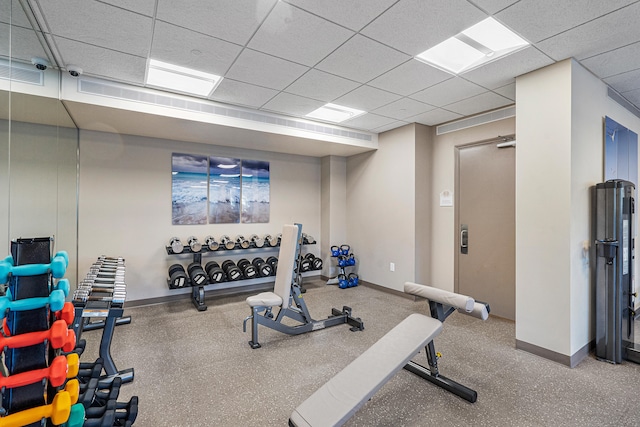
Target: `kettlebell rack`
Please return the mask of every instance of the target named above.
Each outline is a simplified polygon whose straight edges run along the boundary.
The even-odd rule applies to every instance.
[[[280,243],[278,236],[275,237],[270,245],[257,245],[255,241],[243,241],[239,239],[232,244],[233,240],[219,245],[213,250],[207,245],[195,245],[191,237],[187,245],[178,248],[173,239],[166,248],[167,254],[171,256],[184,256],[191,257],[192,261],[188,266],[187,271],[179,264],[172,265],[169,269],[169,278],[167,282],[169,289],[177,289],[191,286],[191,300],[198,311],[208,310],[205,301],[205,286],[214,285],[216,290],[239,288],[244,288],[250,285],[268,283],[268,276],[274,276],[277,268],[277,258],[273,256],[267,258],[267,262],[259,263],[252,262],[247,259],[241,259],[236,262],[228,259],[220,264],[210,261],[203,269],[202,262],[203,255],[216,257],[258,254],[279,251]],[[310,236],[304,234],[302,245],[312,245],[317,242]],[[321,261],[318,268],[303,269],[300,273],[322,269]],[[311,258],[312,254],[307,254],[310,265],[314,265]],[[247,271],[252,271],[251,277],[247,277]],[[175,280],[179,275],[180,281]]]
[[[355,255],[351,251],[350,245],[343,244],[340,246],[331,246],[331,255],[336,261],[339,273],[335,278],[328,280],[327,284],[337,284],[340,289],[344,289],[358,286],[359,282],[359,276],[354,272],[347,273],[345,269],[347,268],[354,267],[356,263]]]

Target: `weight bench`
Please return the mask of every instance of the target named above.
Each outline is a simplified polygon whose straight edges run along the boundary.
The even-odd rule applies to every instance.
[[[252,337],[248,344],[254,349],[262,347],[258,340],[258,325],[262,325],[290,335],[295,335],[318,330],[341,324],[347,324],[351,325],[350,331],[360,331],[365,328],[360,318],[351,317],[351,308],[346,306],[341,310],[333,308],[331,316],[322,320],[314,320],[311,316],[302,296],[300,284],[296,280],[298,275],[294,273],[294,267],[300,252],[300,245],[302,238],[302,227],[299,223],[294,225],[284,225],[280,245],[275,283],[273,292],[264,292],[257,295],[248,297],[246,301],[251,308],[252,314],[243,320],[243,331],[246,332],[247,321],[251,320]],[[281,323],[286,316],[300,323],[292,326]],[[272,311],[273,307],[278,307],[279,311],[276,317]]]
[[[409,316],[314,393],[294,410],[289,420],[289,427],[314,427],[341,426],[352,416],[390,379],[399,371],[404,368],[457,395],[472,403],[478,398],[476,392],[439,374],[433,339],[441,333],[443,320],[456,310],[484,320],[488,319],[489,308],[487,304],[476,302],[469,297],[418,284],[406,282],[404,292],[429,299],[431,317],[415,313]],[[429,368],[425,368],[411,360],[423,346],[426,350]]]

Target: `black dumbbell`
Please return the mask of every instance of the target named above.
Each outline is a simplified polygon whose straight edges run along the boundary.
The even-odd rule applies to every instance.
[[[188,265],[187,270],[193,286],[198,286],[207,284],[207,277],[206,273],[202,267],[199,263],[193,262]]]
[[[315,238],[305,233],[302,234],[304,244],[315,244],[316,242]]]
[[[225,260],[221,266],[226,274],[228,279],[232,281],[239,280],[243,278],[243,274],[240,268],[238,268],[236,264],[231,260]]]
[[[266,261],[272,268],[272,275],[275,275],[277,270],[278,262],[278,258],[274,256],[271,256],[267,258]]]
[[[170,288],[181,288],[186,286],[188,277],[185,272],[184,267],[180,264],[174,264],[169,267],[168,273],[169,271],[170,282],[169,284]]]
[[[321,270],[323,265],[322,259],[318,257],[311,253],[308,253],[304,256],[311,261],[311,269],[314,270]]]
[[[237,263],[238,267],[242,270],[245,278],[248,279],[254,278],[258,276],[258,274],[257,270],[253,264],[247,259],[240,259]]]
[[[307,257],[303,257],[301,255],[298,264],[300,267],[300,271],[302,272],[306,272],[310,270],[311,268],[311,261]]]
[[[247,249],[250,247],[250,243],[243,235],[239,235],[236,237],[236,241],[241,248],[243,249]]]
[[[271,265],[266,262],[263,258],[257,257],[252,260],[252,264],[257,270],[260,277],[264,277],[271,276],[273,273],[273,269]]]
[[[212,283],[220,283],[222,282],[227,278],[223,270],[220,266],[216,261],[209,261],[205,266],[205,270],[209,278]]]

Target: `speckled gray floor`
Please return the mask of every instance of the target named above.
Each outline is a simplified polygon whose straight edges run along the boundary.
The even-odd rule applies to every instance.
[[[417,302],[363,286],[342,290],[318,281],[307,281],[305,299],[314,319],[326,318],[333,307],[352,306],[354,315],[362,318],[366,330],[352,333],[345,324],[307,334],[292,337],[261,326],[260,335],[261,349],[253,350],[247,344],[251,333],[242,333],[242,321],[251,312],[241,296],[219,299],[207,298],[208,311],[198,313],[188,300],[124,310],[132,317],[132,324],[116,327],[112,348],[113,359],[119,369],[135,367],[135,381],[122,387],[121,401],[132,395],[139,396],[140,404],[136,426],[285,426],[293,409],[323,384],[408,315],[414,312],[428,313],[426,301]],[[491,317],[486,323],[455,312],[445,323],[443,332],[436,340],[436,349],[443,354],[439,364],[442,374],[478,391],[478,401],[472,405],[406,371],[401,371],[378,392],[346,425],[351,426],[640,426],[640,365],[629,363],[614,365],[598,361],[591,355],[573,369],[515,349],[515,324]],[[89,344],[80,361],[94,361],[101,331],[90,331],[82,334]],[[426,364],[423,350],[414,360]]]

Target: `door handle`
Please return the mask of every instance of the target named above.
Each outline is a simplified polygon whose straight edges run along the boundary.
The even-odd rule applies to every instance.
[[[460,239],[460,250],[462,254],[467,254],[468,252],[468,225],[464,224],[461,224]]]

